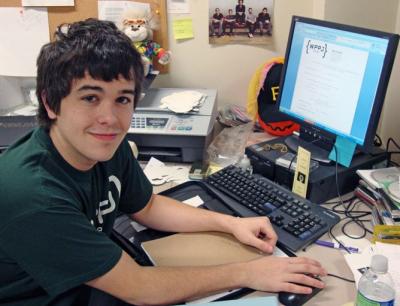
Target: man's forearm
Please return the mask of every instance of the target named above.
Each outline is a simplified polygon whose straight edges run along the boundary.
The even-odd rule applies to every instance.
[[[217,213],[204,209],[195,208],[170,198],[158,195],[154,195],[152,200],[144,210],[133,215],[134,219],[142,224],[155,229],[164,231],[177,232],[216,231],[226,232],[230,233],[233,225],[234,218],[230,216]]]
[[[197,267],[140,267],[125,253],[123,253],[121,259],[114,268],[104,275],[86,284],[108,293],[129,303],[140,305],[150,305],[171,304],[188,300],[230,289],[244,287],[246,283],[249,273],[246,272],[248,263],[238,263],[226,265]]]
[[[154,286],[145,286],[136,292],[141,295],[139,299],[151,304],[167,304],[185,301],[193,299],[223,291],[242,287],[244,282],[245,274],[244,270],[240,266],[244,264],[231,264],[218,266],[170,268],[166,267],[146,268],[147,270],[143,275],[142,281],[147,284],[151,283]]]

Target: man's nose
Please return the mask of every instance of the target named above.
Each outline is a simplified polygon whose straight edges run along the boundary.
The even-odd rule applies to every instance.
[[[116,112],[116,108],[114,103],[109,101],[103,101],[99,106],[97,110],[97,116],[99,123],[103,124],[107,124],[111,125],[115,123],[117,120]]]

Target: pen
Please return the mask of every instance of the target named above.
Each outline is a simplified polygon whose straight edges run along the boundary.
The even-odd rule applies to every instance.
[[[358,248],[352,247],[346,247],[337,243],[330,242],[328,241],[321,240],[317,240],[316,239],[315,244],[322,246],[328,247],[331,248],[347,250],[351,252],[352,253],[358,253]]]

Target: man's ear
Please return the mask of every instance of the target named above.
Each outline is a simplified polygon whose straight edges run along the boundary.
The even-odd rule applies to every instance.
[[[47,113],[48,117],[53,120],[55,120],[57,118],[57,114],[50,108],[47,101],[47,97],[44,91],[41,94],[41,98]]]

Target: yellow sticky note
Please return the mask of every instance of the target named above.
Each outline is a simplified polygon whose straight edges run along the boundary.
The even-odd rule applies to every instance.
[[[179,19],[174,19],[173,22],[173,30],[175,40],[192,38],[194,37],[193,32],[193,26],[192,19],[190,18],[181,18]]]
[[[302,197],[306,198],[308,182],[309,177],[309,173],[311,154],[310,152],[299,146],[298,149],[296,167],[293,184],[292,191]]]

